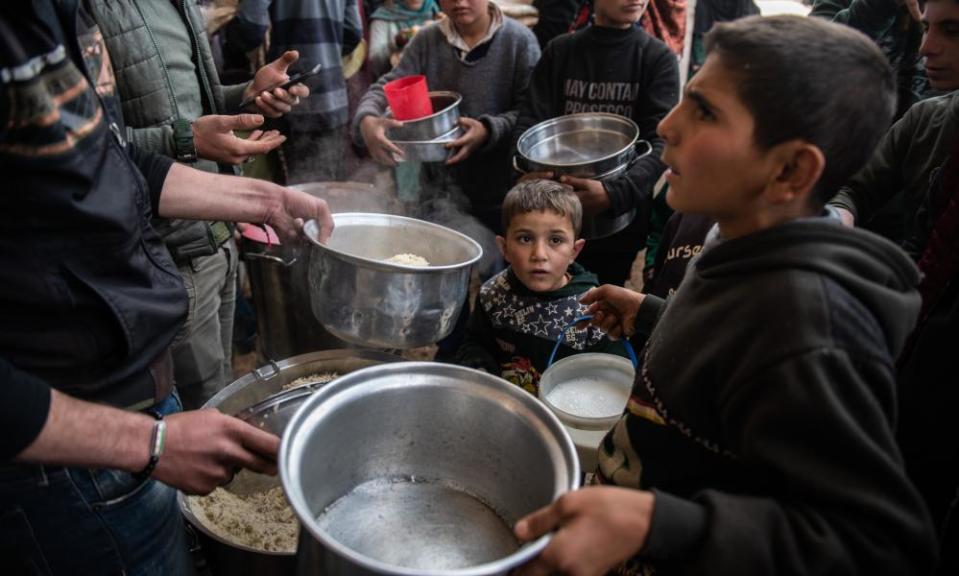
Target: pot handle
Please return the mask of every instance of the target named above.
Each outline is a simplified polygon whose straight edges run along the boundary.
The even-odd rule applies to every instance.
[[[264,260],[280,264],[285,267],[291,266],[297,262],[297,258],[295,257],[288,261],[276,256],[253,252],[245,252],[243,256],[246,259],[255,259]]]
[[[647,156],[653,152],[653,148],[652,144],[648,141],[644,140],[639,140],[636,145],[642,144],[646,146],[646,151],[640,154],[637,154],[632,161],[633,162],[638,160]]]
[[[575,318],[563,327],[550,355],[547,364],[547,370],[553,363],[556,355],[561,344],[564,343],[566,331],[580,322],[593,319],[593,315],[584,315]],[[636,369],[638,366],[638,359],[633,348],[627,338],[620,341],[623,343],[630,360]]]
[[[512,159],[512,165],[514,170],[519,173],[525,175],[527,172],[519,167],[517,160],[517,156],[513,154]]]

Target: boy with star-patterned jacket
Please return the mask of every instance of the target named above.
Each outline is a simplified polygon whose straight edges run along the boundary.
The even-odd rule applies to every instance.
[[[523,285],[510,267],[488,280],[481,288],[471,317],[466,340],[459,350],[457,363],[496,374],[536,396],[540,376],[547,367],[548,358],[564,327],[587,310],[578,300],[590,289],[598,285],[597,277],[575,261],[567,268],[571,279],[564,287],[554,291],[537,293]],[[600,330],[594,327],[584,329],[568,329],[563,343],[557,353],[556,360],[580,352],[604,352],[627,356],[622,343],[612,341]]]
[[[556,342],[565,331],[565,340],[557,352],[557,358],[583,351],[625,354],[624,345],[610,342],[603,331],[594,327],[575,329],[568,325],[586,311],[579,300],[586,292],[598,285],[597,277],[575,262],[586,241],[579,238],[582,222],[582,204],[570,186],[546,179],[529,179],[514,186],[505,196],[502,207],[503,236],[496,236],[497,246],[510,267],[489,280],[481,287],[467,331],[466,339],[457,352],[457,363],[495,373],[537,396],[540,376],[545,369]]]

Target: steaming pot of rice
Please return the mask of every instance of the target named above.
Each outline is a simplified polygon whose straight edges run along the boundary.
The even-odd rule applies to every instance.
[[[341,213],[333,215],[335,227],[326,245],[318,242],[319,224],[311,219],[303,229],[310,242],[309,287],[313,313],[326,330],[344,341],[372,348],[405,349],[433,344],[451,333],[467,295],[471,267],[483,256],[481,246],[466,235],[446,227],[417,219],[393,215],[368,213]]]

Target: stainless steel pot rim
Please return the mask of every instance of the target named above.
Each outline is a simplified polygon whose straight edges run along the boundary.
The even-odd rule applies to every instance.
[[[434,111],[433,114],[412,120],[400,121],[406,124],[420,122],[424,122],[444,114],[452,108],[458,106],[462,101],[462,96],[460,93],[452,91],[430,91],[428,94],[430,98],[435,97],[445,97],[452,98],[453,102],[444,108],[438,111]],[[385,115],[387,117],[392,118],[392,112],[388,106]]]
[[[570,114],[553,118],[539,123],[526,130],[520,137],[517,143],[517,153],[526,161],[541,167],[548,166],[554,166],[558,168],[568,168],[600,163],[607,160],[613,159],[627,152],[634,150],[639,137],[639,129],[635,122],[628,118],[614,114],[598,112]],[[616,152],[584,162],[547,162],[530,158],[526,153],[528,141],[538,132],[556,125],[571,123],[587,117],[600,118],[615,123],[620,123],[633,128],[633,138],[629,144]]]
[[[291,477],[290,462],[295,440],[290,430],[298,430],[309,425],[302,422],[320,418],[338,405],[348,403],[363,395],[369,387],[378,386],[382,389],[401,388],[410,385],[402,381],[385,384],[362,380],[368,368],[342,376],[319,391],[303,404],[294,415],[282,439],[278,461],[278,468],[288,501],[301,521],[301,530],[305,529],[327,548],[348,559],[355,564],[374,571],[399,576],[481,576],[503,572],[513,567],[521,566],[542,552],[552,537],[549,533],[525,545],[509,556],[480,565],[462,569],[448,570],[421,570],[407,569],[375,560],[359,554],[330,537],[311,523],[302,522],[303,517],[313,517],[301,494],[292,494],[285,487],[299,484]],[[561,432],[555,436],[562,451],[569,456],[569,483],[570,491],[578,489],[580,470],[575,446],[557,417],[544,405],[531,396],[524,398],[519,394],[526,394],[521,388],[509,386],[502,389],[521,403],[525,402],[546,421],[540,424]],[[431,362],[403,362],[401,370],[392,369],[375,366],[370,368],[392,373],[414,372],[418,370],[463,371],[477,372],[488,378],[488,373],[468,368]],[[489,390],[482,390],[473,383],[461,383],[465,388],[468,384],[471,393],[494,394]]]
[[[614,418],[618,420],[621,414],[601,417],[590,417],[571,413],[558,407],[548,400],[548,394],[558,383],[547,379],[548,389],[540,388],[539,399],[551,410],[565,418],[567,423],[581,429],[595,431],[609,429],[607,423]],[[630,361],[625,358],[616,355],[605,353],[581,353],[563,358],[555,362],[550,368],[559,367],[558,370],[573,364],[587,360],[601,359],[603,363],[614,365],[625,373],[632,373],[636,371]]]
[[[457,126],[455,128],[444,134],[432,140],[414,141],[392,140],[393,143],[402,147],[411,146],[422,146],[448,143],[458,138],[461,131],[461,127]]]
[[[445,265],[415,266],[388,262],[383,260],[367,258],[334,249],[322,243],[317,239],[320,226],[318,222],[311,219],[304,226],[304,231],[309,241],[313,246],[330,255],[341,260],[361,265],[368,268],[393,272],[400,271],[404,273],[423,274],[430,274],[438,272],[457,270],[474,265],[482,256],[482,248],[477,242],[468,236],[450,228],[422,220],[396,215],[372,213],[339,213],[333,215],[335,225],[337,220],[351,219],[358,220],[386,217],[392,219],[441,229],[450,234],[457,236],[471,246],[475,251],[475,255],[468,260],[460,263]]]

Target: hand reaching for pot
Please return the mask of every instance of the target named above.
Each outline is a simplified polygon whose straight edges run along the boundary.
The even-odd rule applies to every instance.
[[[638,311],[645,298],[644,294],[627,289],[622,287],[606,284],[589,290],[579,301],[583,304],[589,305],[585,314],[593,316],[589,323],[598,327],[606,332],[608,336],[614,339],[633,336],[635,329],[635,322]]]

